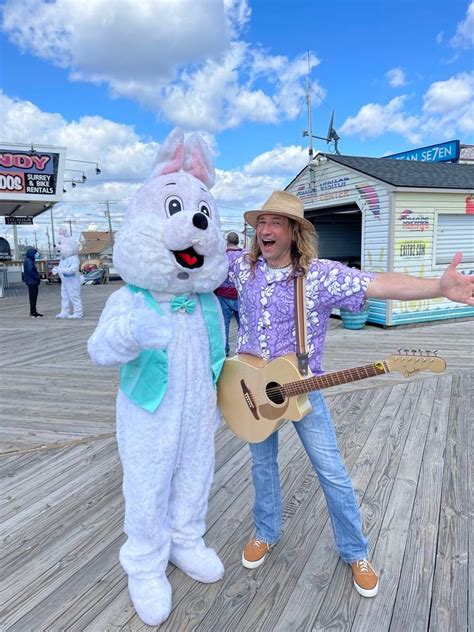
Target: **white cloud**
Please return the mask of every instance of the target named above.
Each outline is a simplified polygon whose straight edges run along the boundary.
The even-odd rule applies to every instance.
[[[445,138],[471,134],[474,129],[474,72],[470,73],[460,73],[444,81],[433,82],[424,95],[422,112],[418,115],[412,115],[407,110],[407,95],[402,95],[393,99],[386,105],[371,103],[364,105],[355,116],[348,118],[340,128],[340,133],[364,138],[376,138],[388,132],[397,133],[413,143],[430,142]]]
[[[402,69],[398,67],[399,68],[394,68],[385,73],[391,87],[401,87],[406,85],[406,78],[405,73]]]
[[[53,3],[34,0],[6,0],[3,11],[4,19],[3,28],[11,40],[21,48],[64,68],[70,68],[85,80],[100,81],[124,81],[134,78],[146,80],[172,77],[180,65],[200,62],[225,50],[229,42],[229,29],[222,0],[208,0],[199,4],[199,11],[193,0],[168,1],[144,0],[121,0],[115,3],[108,0],[57,0]],[[229,8],[234,25],[239,14],[232,1]]]
[[[474,99],[474,72],[470,73],[461,73],[445,81],[439,81],[432,84],[424,96],[423,111],[430,114],[447,114],[465,106],[472,106]]]
[[[231,34],[236,38],[249,21],[251,16],[251,9],[249,8],[247,0],[223,0],[224,4],[225,12]]]
[[[67,158],[99,162],[102,173],[101,177],[144,177],[149,172],[159,146],[156,142],[143,142],[135,132],[132,126],[124,125],[96,116],[85,116],[76,121],[67,122],[60,114],[43,112],[33,103],[10,98],[0,92],[0,110],[2,114],[0,121],[0,136],[4,142],[46,144],[67,147]]]
[[[112,95],[134,100],[156,113],[157,117],[188,128],[214,132],[235,127],[244,121],[272,123],[297,117],[301,110],[307,66],[306,54],[292,60],[285,56],[273,56],[238,39],[250,19],[251,12],[247,0],[207,0],[198,4],[193,0],[148,0],[111,2],[107,0],[58,0],[54,2],[33,0],[6,0],[3,10],[3,29],[10,40],[23,50],[68,70],[71,80],[107,84]],[[311,54],[310,67],[316,66],[320,61]]]
[[[466,49],[474,47],[474,1],[472,1],[468,7],[465,19],[457,25],[457,30],[455,36],[450,40],[450,44],[453,48]]]
[[[370,103],[363,106],[356,115],[347,119],[340,128],[340,135],[357,135],[363,138],[374,138],[382,135],[388,132],[395,132],[405,137],[412,142],[420,142],[420,136],[417,130],[419,122],[417,117],[407,115],[404,110],[406,100],[406,96],[402,95],[394,98],[386,105],[382,105],[374,103]]]
[[[263,175],[271,173],[275,175],[278,174],[285,175],[292,178],[308,163],[308,153],[306,149],[296,145],[292,145],[287,147],[277,147],[272,150],[260,154],[244,167],[244,173],[251,175]]]

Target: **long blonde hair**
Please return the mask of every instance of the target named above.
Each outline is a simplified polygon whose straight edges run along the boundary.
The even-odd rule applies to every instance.
[[[292,244],[291,248],[292,276],[299,272],[306,274],[313,259],[318,258],[318,236],[313,225],[311,229],[307,224],[302,224],[288,217],[289,224],[292,229]],[[255,271],[257,260],[261,255],[261,250],[258,244],[256,232],[253,237],[247,257],[251,265],[252,270]]]

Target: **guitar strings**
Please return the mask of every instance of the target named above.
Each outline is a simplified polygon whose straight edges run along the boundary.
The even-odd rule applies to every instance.
[[[256,404],[265,404],[269,399],[272,404],[276,404],[269,397],[273,395],[278,395],[283,397],[283,404],[288,398],[304,395],[311,391],[321,390],[326,388],[381,375],[387,371],[379,372],[377,370],[373,373],[367,374],[368,370],[376,369],[374,364],[347,369],[330,374],[326,374],[304,378],[298,381],[290,382],[286,384],[255,391],[247,391]],[[305,389],[301,392],[292,393],[287,390],[292,387],[296,388],[311,381],[318,381],[323,383],[321,389],[315,388]],[[421,356],[414,359],[418,360],[422,360],[423,364],[432,359]],[[343,381],[335,380],[336,376],[343,378]],[[360,371],[366,372],[361,376]],[[324,385],[324,381],[329,382]]]
[[[270,395],[279,395],[283,397],[285,402],[289,398],[305,394],[310,391],[323,389],[313,388],[294,393],[288,392],[288,388],[293,386],[296,387],[311,381],[329,382],[325,385],[322,385],[323,388],[345,384],[349,381],[356,381],[379,375],[377,371],[372,374],[364,373],[362,376],[359,371],[364,368],[366,372],[369,368],[373,369],[373,365],[367,365],[367,367],[357,367],[341,371],[331,375],[330,374],[318,376],[314,376],[297,381],[288,383],[284,385],[278,385],[274,387],[270,387],[263,390],[249,391],[250,395],[256,404],[262,404],[266,403],[266,399],[270,399]],[[343,382],[334,380],[336,375],[342,378],[349,378],[351,380],[343,379]]]

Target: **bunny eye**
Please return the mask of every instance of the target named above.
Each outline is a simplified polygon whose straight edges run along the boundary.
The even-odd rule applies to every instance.
[[[199,204],[199,211],[206,215],[208,217],[210,217],[210,211],[208,206],[207,203],[201,201]]]
[[[183,210],[183,204],[181,199],[177,196],[169,196],[165,201],[165,209],[168,215],[171,216]]]

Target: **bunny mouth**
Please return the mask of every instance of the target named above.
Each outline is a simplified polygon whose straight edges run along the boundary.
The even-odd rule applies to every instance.
[[[179,251],[172,251],[178,264],[183,267],[189,269],[194,269],[202,267],[204,261],[204,257],[196,252],[193,247],[190,247],[185,250]]]

